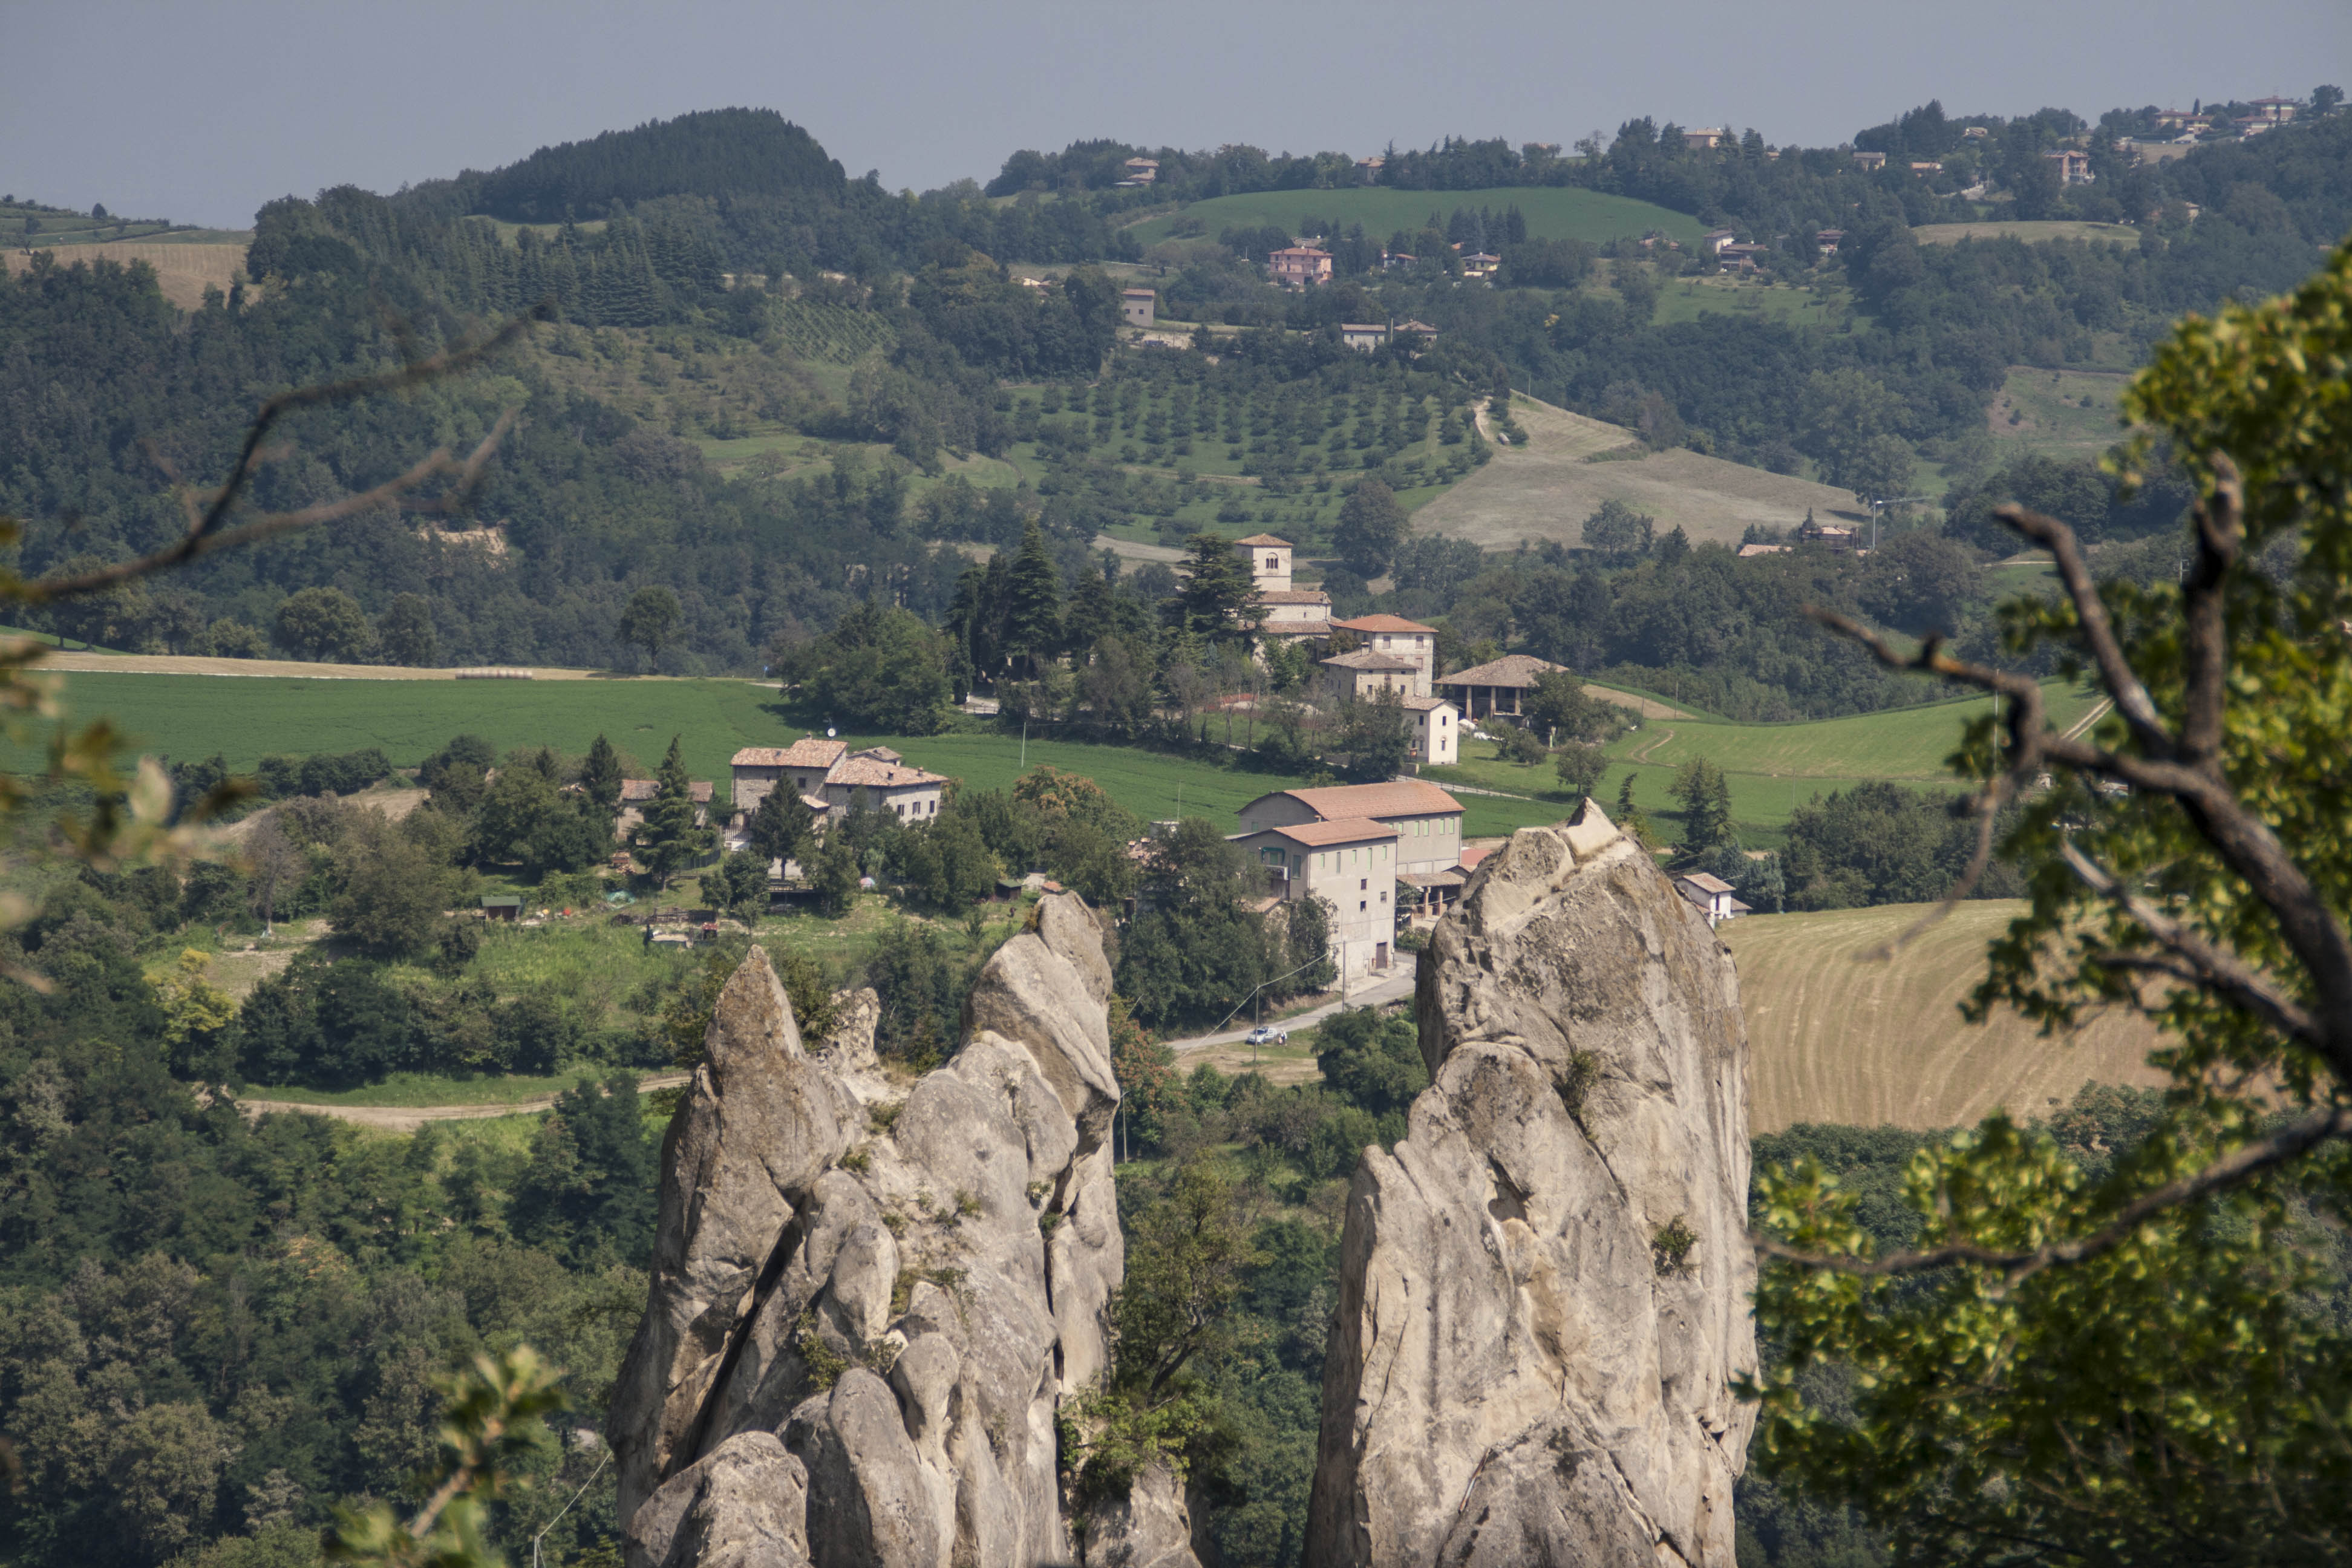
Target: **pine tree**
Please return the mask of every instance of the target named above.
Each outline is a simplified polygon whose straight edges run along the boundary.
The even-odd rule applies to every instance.
[[[1171,617],[1179,632],[1219,642],[1253,635],[1256,624],[1255,579],[1246,559],[1222,535],[1205,532],[1194,536],[1188,543],[1188,559],[1179,567],[1181,578],[1177,596],[1170,602]]]
[[[580,781],[588,797],[608,816],[617,810],[623,784],[624,771],[616,752],[601,731],[593,742],[583,767]]]
[[[1732,835],[1730,797],[1727,782],[1722,771],[1703,755],[1690,759],[1679,768],[1671,790],[1685,811],[1684,854],[1699,856],[1729,840]]]
[[[657,878],[665,890],[675,872],[699,858],[711,844],[711,828],[698,825],[678,739],[675,735],[657,773],[658,787],[655,800],[648,805],[632,845],[637,858]]]
[[[764,796],[748,826],[749,845],[765,860],[805,860],[814,835],[814,815],[787,780],[782,780]]]
[[[1025,523],[1022,545],[1005,577],[1005,621],[1004,646],[1007,653],[1024,660],[1029,675],[1034,679],[1044,665],[1050,662],[1061,646],[1062,629],[1060,582],[1038,521],[1033,518]]]

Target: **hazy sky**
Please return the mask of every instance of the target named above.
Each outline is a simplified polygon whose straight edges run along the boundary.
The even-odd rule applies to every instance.
[[[2092,116],[2115,105],[2305,92],[2322,81],[2352,83],[2352,0],[1983,0],[1929,5],[1912,0],[1503,0],[1331,5],[1203,0],[1122,10],[1098,4],[769,4],[234,3],[0,0],[0,190],[70,207],[241,227],[264,199],[348,182],[374,189],[511,161],[538,147],[690,110],[739,104],[775,108],[809,129],[854,176],[872,167],[893,188],[992,176],[1010,151],[1096,136],[1191,147],[1241,141],[1294,153],[1423,144],[1447,134],[1567,142],[1635,115],[1760,129],[1772,142],[1832,143],[1935,96],[1951,111],[2020,112],[2055,103]]]

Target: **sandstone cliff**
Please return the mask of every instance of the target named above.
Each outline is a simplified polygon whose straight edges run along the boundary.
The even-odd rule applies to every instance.
[[[1416,1004],[1421,1042],[1433,1081],[1411,1108],[1407,1140],[1368,1154],[1351,1186],[1344,1230],[1340,1306],[1332,1330],[1308,1536],[1309,1568],[1355,1564],[1684,1563],[1727,1568],[1734,1563],[1732,1491],[1753,1421],[1728,1384],[1755,1363],[1748,1301],[1755,1268],[1743,1237],[1748,1173],[1746,1044],[1732,962],[1710,929],[1650,860],[1589,804],[1576,823],[1522,830],[1484,866],[1420,959]]]
[[[1111,978],[1094,919],[1074,895],[1043,900],[1035,927],[998,951],[974,987],[961,1047],[950,1062],[908,1087],[876,1064],[871,997],[852,999],[833,1036],[805,1050],[781,984],[756,948],[724,989],[688,1098],[667,1133],[650,1302],[621,1374],[610,1421],[631,1568],[1034,1565],[1079,1562],[1056,1468],[1056,1408],[1104,1370],[1104,1307],[1123,1269],[1108,1135],[1118,1092],[1110,1069],[1106,1009]],[[1182,1500],[1163,1476],[1091,1522],[1084,1561],[1195,1568]]]

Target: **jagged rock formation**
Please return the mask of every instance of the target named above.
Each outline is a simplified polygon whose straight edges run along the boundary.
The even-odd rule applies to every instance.
[[[1031,1565],[1079,1563],[1057,1475],[1055,1415],[1060,1403],[1099,1376],[1107,1356],[1104,1309],[1124,1269],[1108,1135],[1117,1100],[1106,1022],[1111,974],[1094,919],[1075,895],[1041,900],[1035,927],[1001,948],[977,981],[956,1058],[908,1087],[877,1064],[871,994],[847,999],[834,1034],[804,1051],[783,988],[756,947],[723,990],[689,1096],[667,1134],[650,1302],[623,1369],[610,1421],[631,1568]],[[1195,1568],[1181,1496],[1160,1476],[1087,1531],[1084,1562]]]
[[[1349,1192],[1308,1533],[1309,1568],[1358,1564],[1675,1563],[1732,1568],[1732,1490],[1753,1421],[1728,1384],[1756,1363],[1748,1302],[1755,1268],[1743,1238],[1748,1173],[1746,1043],[1732,962],[1713,931],[1649,859],[1590,803],[1573,824],[1522,830],[1484,866],[1419,961],[1416,1013],[1433,1084],[1412,1105],[1406,1141],[1367,1154]]]

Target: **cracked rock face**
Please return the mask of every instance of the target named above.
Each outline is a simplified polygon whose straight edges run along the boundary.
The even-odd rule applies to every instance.
[[[1360,1564],[1668,1563],[1732,1568],[1734,1487],[1754,1418],[1729,1384],[1757,1364],[1748,1307],[1755,1266],[1743,1239],[1748,1177],[1747,1047],[1731,956],[1653,862],[1589,803],[1574,823],[1522,830],[1479,870],[1462,906],[1440,923],[1419,963],[1416,1012],[1432,1083],[1412,1107],[1406,1141],[1368,1152],[1349,1192],[1308,1531],[1309,1568]]]
[[[1124,1268],[1107,1133],[1118,1094],[1110,1067],[1106,1006],[1111,981],[1097,926],[1077,897],[1043,900],[1035,926],[997,952],[976,984],[954,1059],[912,1084],[891,1079],[875,1059],[871,993],[847,997],[833,1036],[804,1047],[781,983],[756,947],[723,990],[692,1089],[667,1134],[650,1301],[619,1379],[610,1422],[631,1568],[898,1568],[1129,1562],[1195,1568],[1181,1495],[1141,1480],[1127,1510],[1075,1542],[1059,1489],[1055,1412],[1105,1367],[1105,1306]]]

